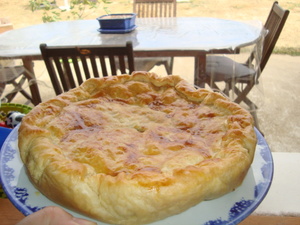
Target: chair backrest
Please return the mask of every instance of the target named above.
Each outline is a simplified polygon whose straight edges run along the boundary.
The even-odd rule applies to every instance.
[[[260,69],[262,72],[267,63],[273,51],[277,41],[285,24],[286,21],[289,14],[289,10],[285,10],[279,6],[277,1],[275,1],[272,7],[265,24],[265,29],[269,30],[264,40],[263,46],[262,55],[260,66]]]
[[[40,49],[53,86],[57,95],[76,87],[80,85],[83,81],[92,77],[104,77],[110,75],[117,75],[119,70],[122,74],[128,73],[131,74],[134,70],[134,60],[132,43],[127,41],[126,46],[102,47],[104,46],[48,46],[45,44],[40,44]]]
[[[177,4],[176,0],[134,0],[133,7],[133,11],[138,14],[136,15],[139,17],[176,17],[176,10]]]

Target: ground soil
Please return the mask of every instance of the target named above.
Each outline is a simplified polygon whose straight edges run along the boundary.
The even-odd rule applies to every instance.
[[[254,0],[250,1],[230,0],[211,0],[207,1],[201,0],[178,0],[177,12],[177,16],[182,17],[191,17],[195,16],[210,17],[239,20],[260,20],[264,23],[273,3],[273,0]],[[19,28],[41,23],[44,10],[40,10],[32,12],[29,6],[30,0],[0,0],[0,17],[8,18],[12,23],[14,28]],[[281,36],[276,46],[278,48],[286,47],[287,48],[295,48],[300,49],[300,39],[298,35],[300,32],[300,4],[299,0],[291,0],[279,2],[283,8],[290,10],[290,14]],[[111,0],[111,3],[107,4],[102,4],[96,9],[85,9],[83,17],[85,19],[94,19],[103,14],[109,13],[132,12],[132,0]],[[79,17],[73,17],[70,11],[61,13],[61,16],[65,19],[76,19]],[[56,0],[56,6],[64,6],[64,0]]]

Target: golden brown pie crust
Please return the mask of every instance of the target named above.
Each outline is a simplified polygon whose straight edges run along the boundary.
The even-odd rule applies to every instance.
[[[48,198],[67,207],[104,222],[115,224],[143,224],[158,220],[180,213],[204,200],[214,199],[234,190],[241,184],[252,162],[256,144],[256,138],[251,115],[237,104],[231,102],[220,94],[203,89],[196,89],[178,76],[159,77],[152,73],[136,72],[131,75],[125,75],[102,78],[93,78],[86,81],[81,86],[38,105],[24,117],[19,130],[19,147],[22,160],[34,185]]]

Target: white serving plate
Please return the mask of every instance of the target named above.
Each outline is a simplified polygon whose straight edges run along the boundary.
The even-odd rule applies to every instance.
[[[273,159],[269,148],[263,136],[256,130],[258,141],[254,160],[242,185],[232,192],[217,199],[209,201],[202,202],[182,213],[153,223],[150,225],[180,225],[184,224],[195,225],[235,225],[242,221],[254,211],[262,201],[266,195],[270,187],[273,176]],[[18,152],[18,126],[9,135],[3,145],[0,153],[0,176],[3,189],[14,206],[26,216],[39,210],[47,206],[59,206],[47,198],[34,187],[28,178]],[[89,218],[60,206],[68,212],[77,217],[91,220],[96,222],[100,225],[106,224]]]

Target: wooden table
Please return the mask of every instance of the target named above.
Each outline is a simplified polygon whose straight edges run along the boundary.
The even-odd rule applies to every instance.
[[[269,216],[258,216],[252,215],[250,216],[240,223],[240,225],[291,225],[295,225],[300,224],[300,217],[291,217]],[[0,220],[1,225],[14,225],[22,219],[25,217],[12,205],[8,199],[0,199]]]
[[[20,220],[24,218],[24,215],[15,208],[8,199],[0,199],[0,220],[2,225],[13,225],[20,221]]]
[[[152,56],[157,57],[168,56],[195,57],[194,71],[195,83],[198,83],[198,79],[205,76],[206,54],[225,53],[235,53],[242,46],[253,44],[258,40],[262,33],[263,27],[261,23],[257,21],[247,22],[241,22],[214,18],[192,17],[177,17],[175,18],[137,18],[137,27],[133,32],[122,34],[102,34],[97,31],[99,25],[97,20],[82,20],[57,22],[41,24],[13,30],[4,33],[0,35],[0,58],[21,58],[27,70],[28,79],[34,81],[35,77],[32,65],[32,60],[41,60],[41,55],[39,47],[40,43],[45,43],[50,46],[69,45],[98,45],[109,46],[124,45],[129,40],[133,42],[135,57],[148,57]],[[32,102],[36,105],[41,99],[40,95],[35,95]],[[32,91],[38,91],[38,87],[35,81],[31,87]]]

